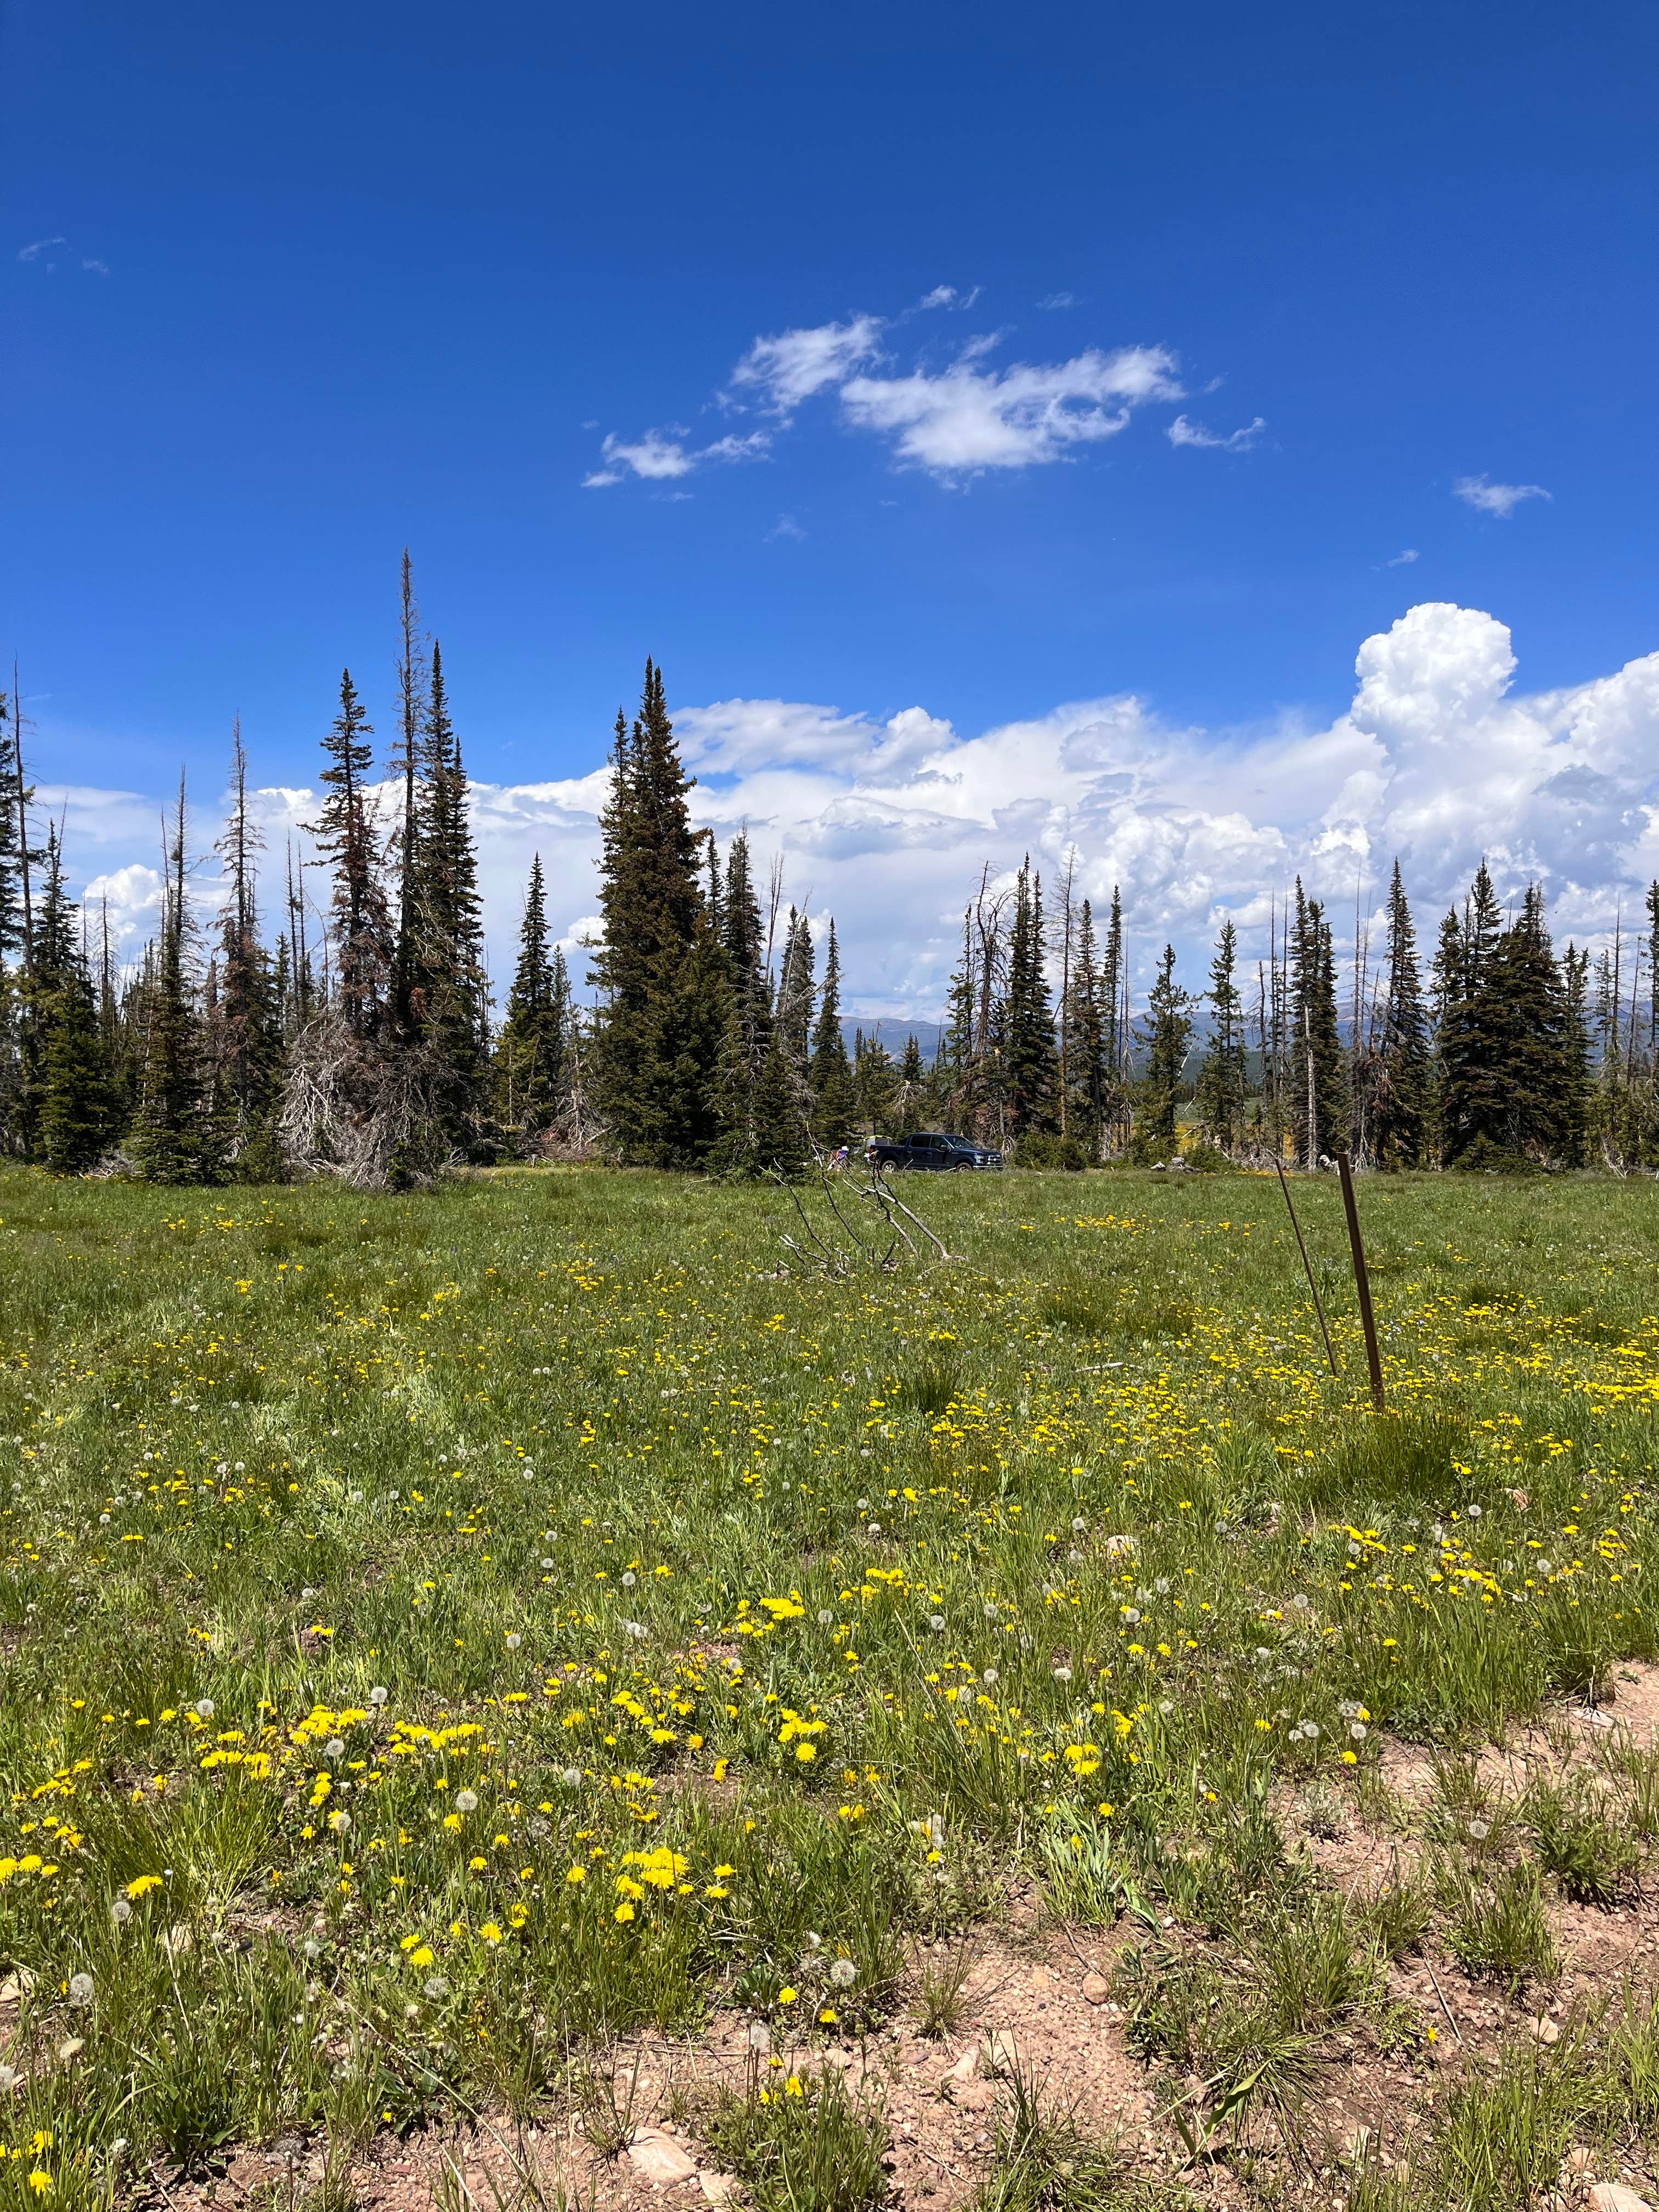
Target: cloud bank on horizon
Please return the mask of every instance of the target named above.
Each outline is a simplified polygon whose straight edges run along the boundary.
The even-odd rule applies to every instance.
[[[1197,988],[1218,921],[1231,916],[1251,961],[1266,948],[1271,905],[1297,877],[1334,903],[1340,943],[1358,889],[1373,906],[1398,854],[1428,956],[1435,923],[1485,856],[1505,898],[1534,878],[1545,886],[1558,939],[1597,939],[1659,872],[1659,652],[1587,683],[1546,692],[1517,692],[1510,630],[1492,615],[1447,603],[1421,603],[1359,647],[1352,702],[1329,726],[1218,732],[1171,726],[1132,694],[1079,701],[969,737],[915,705],[882,720],[826,705],[742,698],[678,710],[675,726],[698,782],[692,805],[723,841],[745,822],[762,861],[782,854],[788,897],[838,922],[850,1011],[896,1021],[938,1017],[959,940],[962,910],[982,866],[1011,871],[1028,851],[1048,876],[1076,848],[1078,893],[1103,903],[1121,885],[1136,974],[1144,975],[1166,938],[1176,944],[1187,982]],[[582,777],[474,788],[491,966],[504,992],[530,858],[539,850],[549,876],[550,915],[569,945],[596,927],[598,820],[609,780],[602,764]],[[92,850],[108,860],[84,890],[94,919],[106,899],[113,942],[131,957],[155,925],[156,803],[123,793],[42,787],[41,805],[65,813],[71,864]],[[273,914],[284,842],[316,812],[312,791],[269,788],[258,795],[267,840],[264,908]],[[198,881],[204,912],[215,890]]]

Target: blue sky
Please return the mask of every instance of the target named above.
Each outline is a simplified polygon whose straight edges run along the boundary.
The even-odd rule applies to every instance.
[[[912,931],[918,958],[871,974],[871,1002],[927,1011],[957,878],[1076,839],[1093,878],[1139,881],[1149,937],[1249,909],[1246,860],[1374,876],[1392,817],[1379,800],[1356,839],[1327,817],[1356,774],[1399,781],[1400,743],[1314,789],[1297,747],[1346,726],[1359,648],[1425,604],[1504,624],[1520,668],[1486,702],[1607,682],[1655,649],[1656,19],[1636,6],[1195,7],[1164,20],[1098,6],[559,10],[504,5],[131,9],[13,0],[0,53],[8,92],[3,651],[20,656],[41,782],[76,787],[84,875],[144,866],[150,799],[188,765],[208,836],[234,712],[265,782],[302,786],[347,660],[388,728],[396,562],[408,542],[478,778],[524,799],[499,848],[500,914],[547,808],[568,838],[567,921],[591,910],[579,829],[612,716],[653,651],[702,744],[710,807],[772,826],[806,895],[860,900],[872,948]],[[894,836],[869,766],[892,719],[920,709],[929,728],[904,740],[924,781],[983,735],[1131,695],[1135,735],[1098,711],[1066,726],[1118,729],[1121,758],[1097,761],[1088,810],[1030,741],[968,825]],[[1428,894],[1495,843],[1590,928],[1646,868],[1648,783],[1632,739],[1582,864],[1522,809],[1416,832]],[[1159,825],[1246,761],[1255,779],[1228,873]],[[1492,666],[1487,631],[1445,622],[1407,633],[1435,653]],[[1405,690],[1462,699],[1463,677],[1434,659]],[[925,888],[900,894],[890,858],[926,848]],[[1581,738],[1569,814],[1607,763]],[[1568,743],[1559,702],[1534,714],[1545,750]],[[1134,819],[1108,816],[1113,774],[1135,779]],[[1459,741],[1480,756],[1504,739],[1478,717]]]

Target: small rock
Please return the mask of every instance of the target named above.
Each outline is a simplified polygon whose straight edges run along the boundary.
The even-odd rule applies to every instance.
[[[171,1958],[177,1958],[188,1953],[194,1948],[194,1933],[189,1923],[180,1923],[173,1925],[161,1939],[161,1948]]]
[[[1636,2191],[1623,2185],[1613,2183],[1598,2183],[1589,2189],[1588,2201],[1592,2212],[1650,2212],[1648,2204]]]
[[[1575,2145],[1570,2148],[1566,2154],[1566,2163],[1571,2172],[1577,2177],[1582,2179],[1589,2176],[1594,2163],[1593,2153],[1583,2145]]]
[[[1092,2006],[1101,2006],[1108,2002],[1109,1996],[1109,1984],[1104,1977],[1097,1972],[1089,1972],[1084,1978],[1081,1987],[1081,1993],[1085,2002]]]
[[[26,1967],[20,1967],[0,1982],[0,2006],[17,2005],[34,1988],[36,1978],[35,1972]]]
[[[637,2174],[660,2188],[690,2180],[697,2175],[696,2163],[678,2142],[657,2128],[636,2129],[624,2153]]]
[[[994,2085],[988,2081],[975,2079],[952,2085],[951,2100],[953,2105],[969,2112],[983,2113],[992,2109],[995,2102],[995,2092]]]
[[[739,2186],[737,2178],[726,2173],[703,2170],[698,2176],[699,2184],[706,2200],[714,2205],[725,2205],[732,2200]]]
[[[1138,1549],[1137,1540],[1132,1534],[1120,1533],[1109,1535],[1104,1540],[1103,1550],[1106,1557],[1133,1556]]]
[[[976,2076],[979,2049],[976,2042],[969,2045],[965,2051],[958,2057],[942,2078],[941,2087],[972,2080]]]
[[[1048,1991],[1053,1985],[1053,1977],[1046,1967],[1039,1966],[1033,1969],[1031,1975],[1031,1986],[1034,1990],[1039,1992]]]
[[[1542,2045],[1552,2046],[1559,2040],[1560,2031],[1556,2022],[1546,2015],[1526,2021],[1526,2032]]]

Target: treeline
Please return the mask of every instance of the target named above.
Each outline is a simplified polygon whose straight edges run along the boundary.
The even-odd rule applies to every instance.
[[[695,825],[659,670],[648,661],[638,714],[617,720],[600,862],[604,934],[583,974],[594,996],[581,1005],[548,922],[548,889],[538,856],[526,886],[513,979],[498,1022],[486,970],[469,784],[438,644],[423,632],[404,555],[392,739],[378,776],[369,714],[348,670],[324,748],[313,860],[288,857],[265,929],[240,728],[232,737],[229,818],[216,844],[225,896],[210,928],[197,918],[184,787],[165,833],[160,926],[135,968],[117,969],[104,921],[69,899],[59,827],[38,822],[19,696],[0,695],[0,1151],[67,1174],[105,1167],[168,1182],[264,1180],[328,1171],[370,1187],[428,1178],[453,1163],[599,1153],[623,1164],[787,1174],[866,1131],[949,1125],[1009,1148],[1027,1164],[1353,1154],[1378,1167],[1659,1163],[1659,883],[1649,893],[1646,936],[1599,955],[1553,951],[1537,888],[1506,915],[1483,864],[1463,903],[1444,918],[1426,978],[1397,865],[1376,958],[1358,929],[1345,1006],[1327,909],[1297,884],[1252,974],[1240,960],[1235,924],[1224,921],[1203,991],[1187,989],[1165,945],[1143,1011],[1133,1010],[1121,902],[1097,917],[1069,866],[1051,902],[1029,861],[1007,882],[984,873],[968,906],[939,1048],[926,1060],[913,1035],[896,1061],[874,1036],[845,1040],[836,927],[786,904],[778,868],[759,884],[745,833],[725,847]]]
[[[1306,1166],[1345,1148],[1363,1164],[1385,1169],[1659,1164],[1659,881],[1647,894],[1645,933],[1591,957],[1570,943],[1557,957],[1536,884],[1506,914],[1483,861],[1463,902],[1443,917],[1426,979],[1400,866],[1395,863],[1375,958],[1368,929],[1357,925],[1348,988],[1340,989],[1333,922],[1298,880],[1282,912],[1273,908],[1267,954],[1249,974],[1241,964],[1235,923],[1222,922],[1205,990],[1193,994],[1176,981],[1174,948],[1164,945],[1142,1018],[1131,1018],[1121,902],[1115,891],[1103,932],[1067,871],[1054,915],[1045,915],[1042,879],[1027,862],[1011,885],[994,885],[988,871],[964,915],[962,955],[951,984],[951,1018],[925,1104],[1034,1162],[1079,1166],[1114,1156],[1170,1162],[1183,1146],[1188,1158],[1292,1158]]]
[[[659,671],[648,662],[639,714],[617,717],[611,800],[603,819],[605,942],[592,951],[593,1006],[579,1006],[562,948],[551,939],[540,856],[526,886],[513,979],[499,1024],[493,1020],[467,776],[438,644],[423,634],[404,555],[392,743],[378,776],[369,713],[348,669],[324,750],[313,862],[288,859],[271,935],[262,924],[258,874],[262,841],[252,813],[240,727],[232,739],[230,817],[216,843],[225,896],[215,925],[204,931],[190,892],[189,831],[183,786],[165,834],[160,927],[132,970],[112,961],[106,916],[82,912],[67,895],[59,828],[40,829],[19,698],[0,696],[0,1150],[64,1174],[105,1167],[172,1183],[260,1180],[331,1171],[368,1187],[426,1179],[451,1164],[599,1151],[619,1162],[744,1171],[796,1168],[887,1104],[896,1085],[878,1047],[848,1051],[842,1035],[838,943],[829,923],[821,988],[805,915],[781,910],[777,876],[762,894],[741,833],[721,855],[711,834],[694,829]]]

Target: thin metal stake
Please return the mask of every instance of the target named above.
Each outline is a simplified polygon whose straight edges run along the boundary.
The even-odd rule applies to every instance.
[[[1275,1157],[1275,1165],[1297,1244],[1333,1375],[1338,1375],[1340,1370],[1327,1325],[1322,1303],[1297,1216],[1281,1160]]]
[[[1355,1198],[1350,1157],[1345,1151],[1336,1154],[1369,1364],[1370,1386],[1374,1407],[1379,1413],[1385,1410],[1384,1387],[1365,1257]]]

